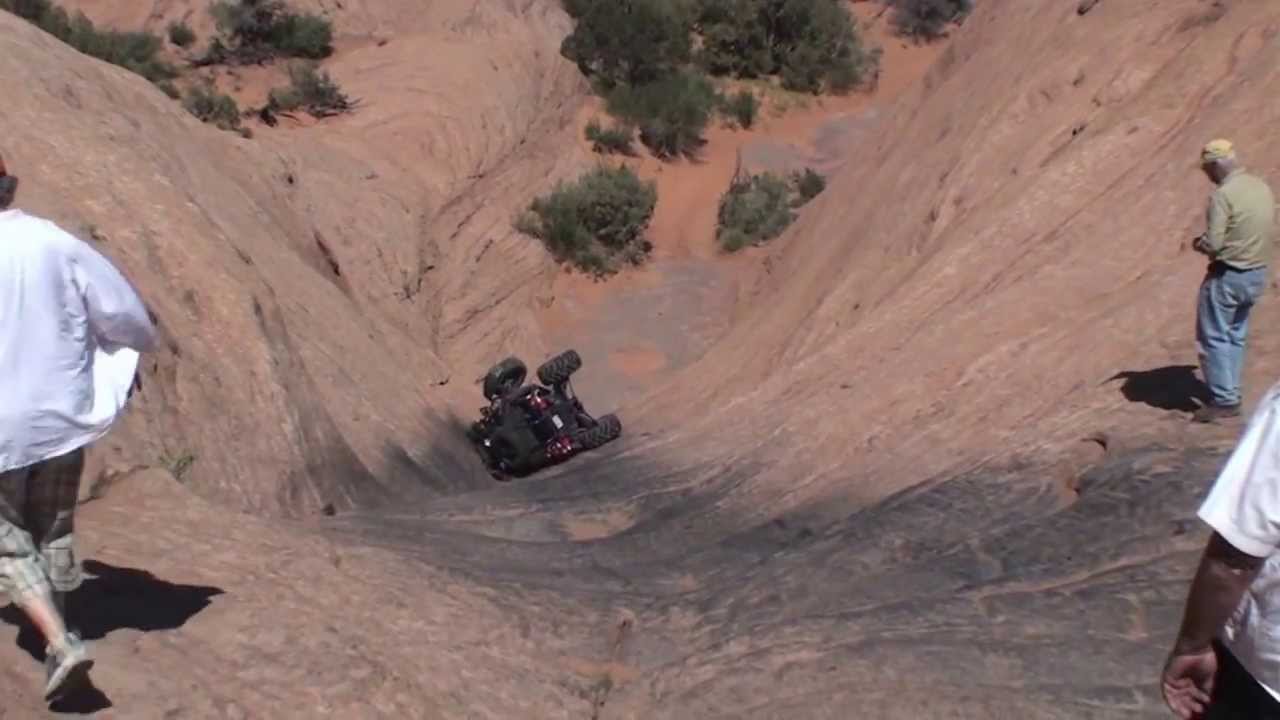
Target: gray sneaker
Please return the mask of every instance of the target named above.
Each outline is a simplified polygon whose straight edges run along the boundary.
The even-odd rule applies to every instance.
[[[1192,421],[1197,423],[1210,424],[1215,423],[1220,419],[1232,418],[1239,417],[1241,413],[1239,404],[1231,405],[1215,405],[1211,404],[1202,407],[1195,412],[1192,417]]]
[[[95,662],[90,658],[83,642],[75,632],[68,631],[65,650],[59,651],[50,646],[46,648],[46,671],[47,679],[45,691],[45,702],[52,701],[85,684],[88,672]]]

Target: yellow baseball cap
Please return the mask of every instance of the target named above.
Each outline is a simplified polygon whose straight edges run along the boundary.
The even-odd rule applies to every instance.
[[[1222,139],[1215,139],[1206,144],[1202,150],[1201,157],[1201,162],[1210,162],[1223,159],[1233,158],[1235,154],[1234,147],[1230,140]]]

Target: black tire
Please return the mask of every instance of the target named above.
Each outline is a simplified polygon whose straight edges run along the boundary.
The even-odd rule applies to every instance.
[[[576,350],[570,349],[552,358],[541,365],[537,370],[537,377],[543,385],[550,386],[558,385],[568,381],[574,372],[582,367],[582,361]]]
[[[579,431],[576,435],[575,439],[581,450],[594,450],[620,437],[623,429],[620,420],[616,415],[608,414],[599,418],[596,425]]]
[[[521,360],[515,357],[508,357],[492,367],[485,376],[483,384],[483,392],[486,399],[492,400],[522,386],[527,374],[527,368]]]

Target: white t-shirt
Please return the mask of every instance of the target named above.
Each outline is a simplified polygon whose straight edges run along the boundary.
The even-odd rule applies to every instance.
[[[122,274],[95,249],[52,223],[15,209],[0,212],[0,472],[27,466],[83,447],[105,434],[125,404],[138,362],[138,352],[152,349],[157,336],[143,302]]]
[[[1220,639],[1255,679],[1280,701],[1280,552],[1276,552],[1280,544],[1280,382],[1268,390],[1251,417],[1242,437],[1199,510],[1199,516],[1235,548],[1250,555],[1265,558],[1262,568],[1223,630]]]

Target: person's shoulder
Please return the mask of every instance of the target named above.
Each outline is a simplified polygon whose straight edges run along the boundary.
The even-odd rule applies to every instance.
[[[1260,190],[1271,193],[1271,184],[1262,175],[1249,171],[1245,171],[1230,180],[1228,184],[1240,187],[1246,187],[1252,190]]]
[[[12,216],[8,218],[10,231],[24,233],[26,242],[51,245],[61,248],[73,247],[81,241],[51,219],[24,212],[19,210],[14,212]]]
[[[1245,171],[1240,171],[1230,177],[1213,191],[1213,197],[1233,206],[1240,202],[1252,202],[1256,199],[1266,198],[1274,201],[1274,195],[1270,184],[1262,176]]]
[[[65,256],[69,248],[66,233],[55,223],[47,219],[18,210],[11,210],[0,215],[0,232],[21,241],[4,244],[8,255],[24,256],[34,260],[48,260],[56,256]]]

